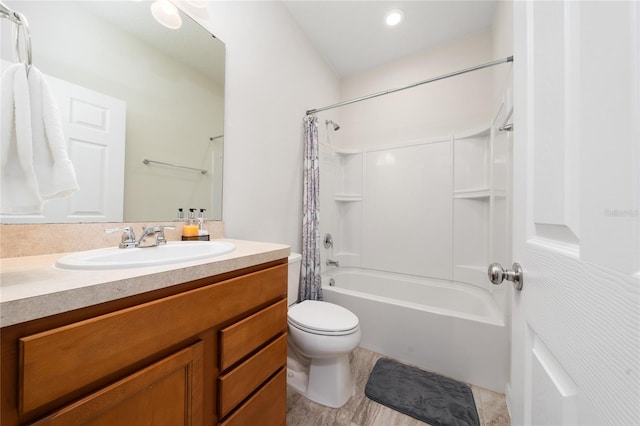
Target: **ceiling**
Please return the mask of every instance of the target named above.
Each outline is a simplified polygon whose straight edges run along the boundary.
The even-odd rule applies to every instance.
[[[342,1],[320,0],[296,1],[284,0],[284,5],[309,39],[332,68],[339,76],[347,77],[374,68],[388,62],[490,29],[497,0],[472,0],[468,1],[450,0],[376,1]],[[384,23],[384,14],[393,9],[402,9],[405,14],[405,20],[397,27],[393,28],[387,27]]]
[[[211,41],[214,39],[208,31],[198,24],[185,13],[181,14],[183,24],[179,30],[168,29],[159,24],[153,17],[150,10],[150,2],[124,1],[76,1],[69,4],[79,7],[125,32],[130,34],[151,46],[155,46],[178,61],[198,70],[203,76],[207,76],[224,85],[225,67],[225,47],[222,42],[216,43]]]

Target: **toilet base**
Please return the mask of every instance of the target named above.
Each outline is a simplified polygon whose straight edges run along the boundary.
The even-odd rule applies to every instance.
[[[311,359],[308,372],[297,368],[299,363],[290,363],[288,360],[287,375],[287,384],[307,398],[313,401],[326,406],[334,408],[338,408],[344,405],[351,398],[355,390],[352,377],[348,353],[334,358]]]
[[[309,386],[305,395],[310,399],[320,404],[335,408],[343,406],[350,398],[353,395],[354,391],[348,353],[334,358],[312,359],[309,374]]]

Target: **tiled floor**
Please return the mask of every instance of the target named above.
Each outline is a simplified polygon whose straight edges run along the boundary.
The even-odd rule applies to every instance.
[[[352,354],[352,368],[356,385],[356,394],[343,407],[336,409],[323,406],[306,399],[291,389],[287,389],[287,426],[413,426],[427,424],[395,411],[371,400],[364,395],[364,389],[370,373],[375,363],[382,355],[358,347]],[[504,395],[481,388],[472,386],[474,397],[478,410],[481,426],[510,426],[510,421],[506,407]]]

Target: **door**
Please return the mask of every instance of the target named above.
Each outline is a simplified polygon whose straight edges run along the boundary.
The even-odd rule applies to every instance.
[[[513,424],[552,425],[640,425],[640,311],[639,154],[640,129],[639,8],[638,2],[514,2],[514,259],[524,267],[524,289],[512,295],[512,358],[509,400]]]
[[[2,215],[2,223],[54,223],[77,222],[122,222],[123,216],[126,105],[124,101],[51,76],[45,76],[58,105],[61,113],[68,154],[75,168],[80,190],[65,198],[49,200],[45,204],[41,215]]]

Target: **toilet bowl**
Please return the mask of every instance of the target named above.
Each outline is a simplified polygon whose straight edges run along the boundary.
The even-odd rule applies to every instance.
[[[288,384],[308,398],[323,405],[336,408],[345,404],[353,394],[354,388],[348,354],[360,344],[361,334],[357,316],[345,308],[328,302],[306,300],[289,306],[288,315]],[[289,258],[289,301],[297,301],[298,285],[301,255],[293,253]]]

